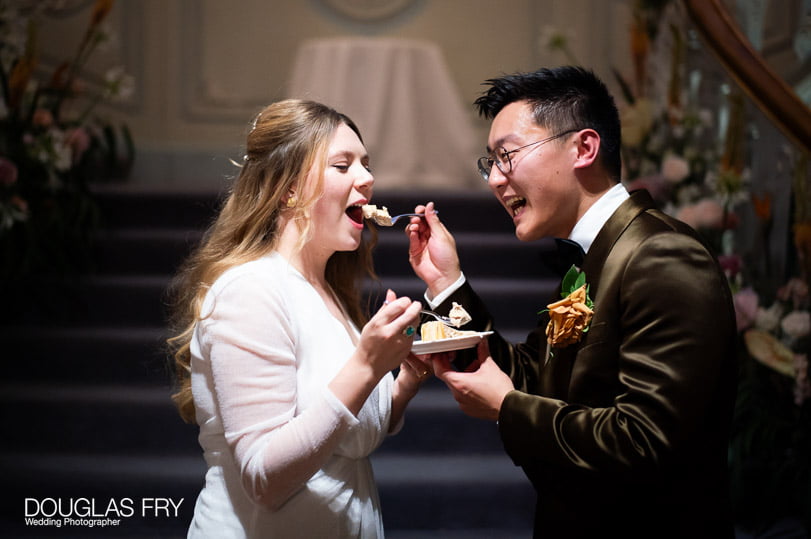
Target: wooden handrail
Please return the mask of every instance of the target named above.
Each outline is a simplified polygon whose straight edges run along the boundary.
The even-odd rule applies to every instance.
[[[792,140],[807,151],[811,151],[811,108],[801,100],[790,86],[772,70],[740,31],[734,19],[721,0],[683,0],[686,10],[707,44],[713,51],[732,77],[768,117]]]

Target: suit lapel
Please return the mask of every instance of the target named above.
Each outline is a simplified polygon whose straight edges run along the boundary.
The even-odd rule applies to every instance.
[[[606,263],[609,254],[614,245],[623,232],[638,215],[654,207],[653,202],[646,190],[634,191],[629,198],[621,204],[606,222],[597,235],[584,259],[582,270],[586,275],[586,280],[590,287],[590,294],[593,299],[596,295],[602,270]]]

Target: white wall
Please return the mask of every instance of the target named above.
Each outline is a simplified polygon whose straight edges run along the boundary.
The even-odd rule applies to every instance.
[[[350,19],[329,6],[341,0],[118,0],[109,21],[120,42],[92,58],[91,70],[100,74],[110,65],[122,64],[136,79],[136,93],[124,104],[104,109],[110,115],[126,122],[133,132],[138,150],[132,183],[186,188],[219,186],[234,169],[227,160],[240,157],[246,126],[261,106],[283,97],[297,47],[308,38],[356,35],[428,39],[439,44],[462,101],[469,109],[471,122],[483,148],[487,127],[470,105],[481,91],[481,82],[498,74],[566,63],[562,55],[550,53],[539,41],[545,26],[554,26],[570,35],[572,48],[581,63],[594,69],[612,86],[611,67],[629,71],[627,41],[628,17],[632,0],[501,0],[417,0],[394,2],[365,2],[369,5],[395,3],[407,5],[402,11],[389,18],[367,22]],[[55,62],[74,49],[89,14],[89,8],[67,19],[49,22],[41,34],[44,62]],[[348,4],[364,5],[357,0],[342,0]]]

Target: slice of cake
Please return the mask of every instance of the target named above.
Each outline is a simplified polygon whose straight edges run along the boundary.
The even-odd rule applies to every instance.
[[[362,206],[363,215],[365,219],[373,220],[377,224],[383,226],[391,226],[393,225],[391,217],[385,205],[379,208],[375,205],[367,204]]]
[[[429,341],[477,334],[477,332],[473,331],[465,331],[456,329],[438,321],[430,321],[422,324],[420,328],[421,338],[424,341]]]

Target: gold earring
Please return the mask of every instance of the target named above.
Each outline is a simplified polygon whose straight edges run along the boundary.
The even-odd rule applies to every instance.
[[[286,204],[287,208],[291,208],[295,206],[297,202],[297,198],[295,196],[291,196],[287,199]]]

